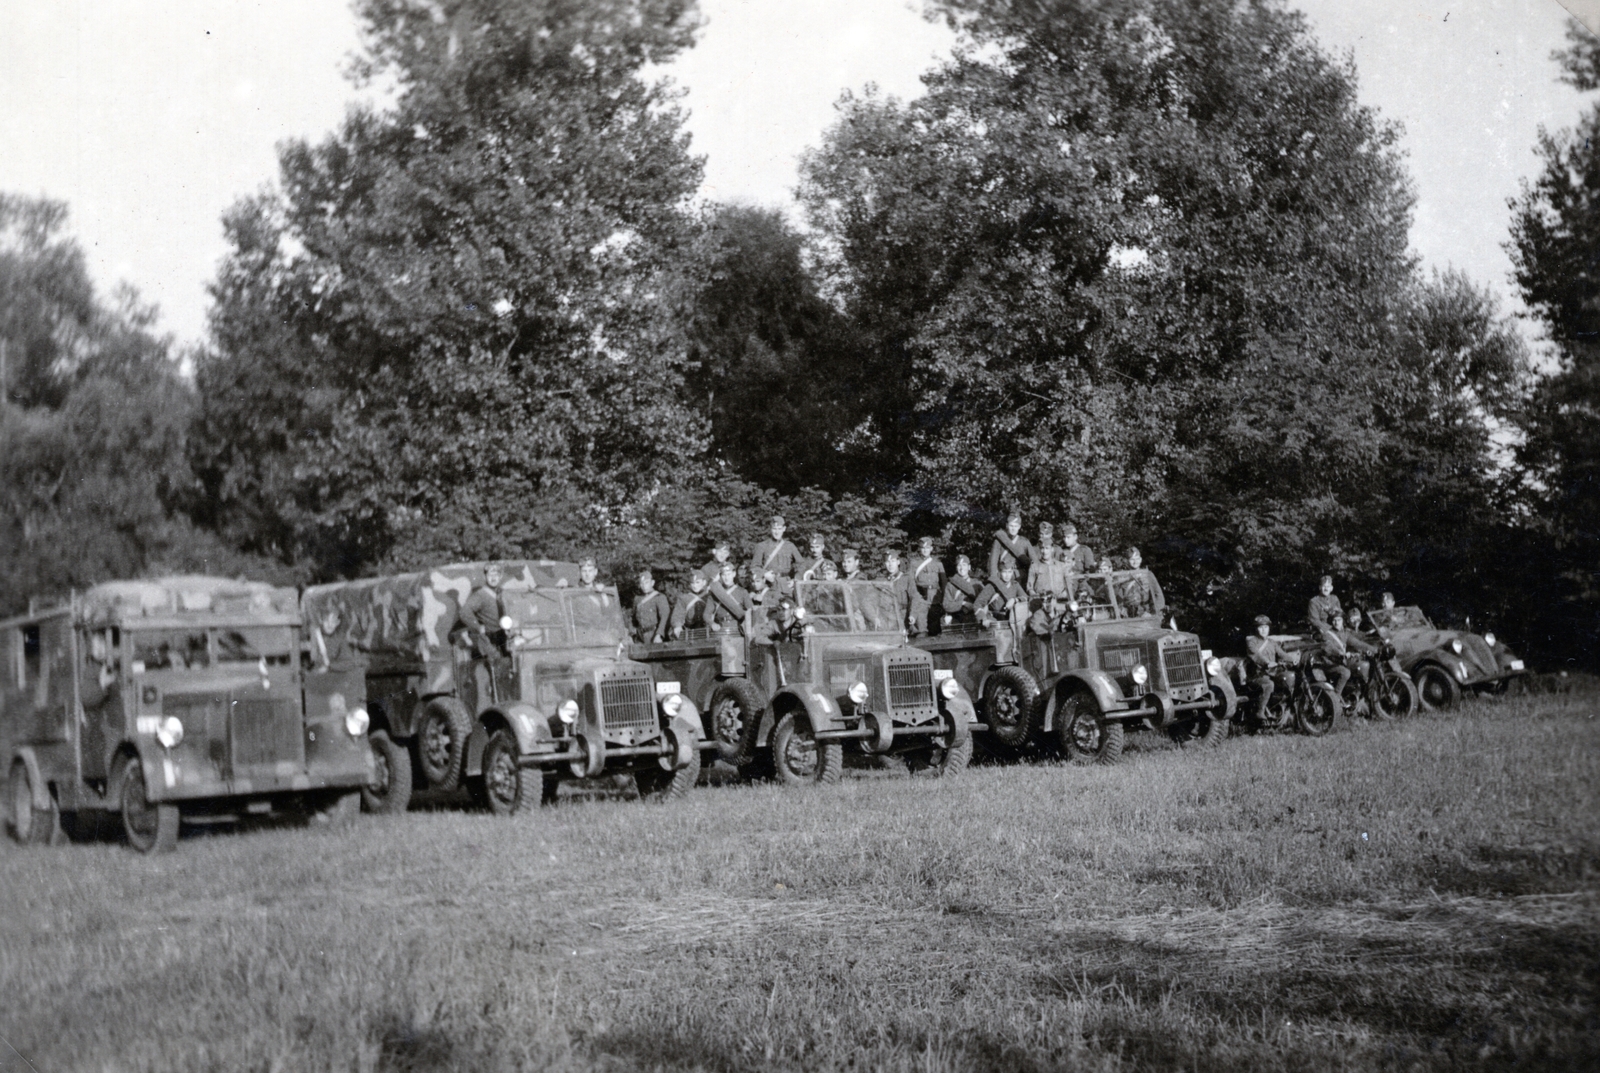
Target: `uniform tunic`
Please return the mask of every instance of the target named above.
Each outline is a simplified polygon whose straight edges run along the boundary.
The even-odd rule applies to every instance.
[[[832,562],[824,556],[819,558],[807,558],[800,575],[802,580],[822,580],[824,564]],[[834,564],[836,569],[838,564]]]
[[[998,530],[994,532],[989,559],[989,577],[991,581],[999,578],[1001,567],[1004,562],[1010,562],[1016,565],[1020,576],[1024,576],[1036,557],[1035,550],[1026,537],[1019,534],[1014,538],[1006,530]]]
[[[725,588],[719,583],[710,588],[711,599],[707,601],[707,624],[714,628],[726,629],[732,627],[742,627],[746,616],[755,606],[750,594],[737,584]]]
[[[955,621],[969,621],[974,613],[974,600],[980,589],[980,583],[975,579],[956,575],[948,578],[942,595],[943,612]]]
[[[992,615],[1001,616],[1008,614],[1010,606],[1019,600],[1023,606],[1027,605],[1028,597],[1022,586],[1013,580],[1008,582],[1003,579],[993,579],[986,584],[975,600],[975,609],[980,613],[986,612]]]
[[[931,610],[941,599],[946,577],[942,562],[936,557],[931,555],[916,561],[910,576],[911,586],[909,595],[908,616],[914,636],[928,631]]]
[[[688,591],[680,595],[673,607],[670,622],[671,635],[677,637],[686,629],[703,629],[709,626],[707,602],[708,593]]]
[[[1308,602],[1308,618],[1313,629],[1324,632],[1330,628],[1337,630],[1344,617],[1343,611],[1339,598],[1332,594],[1325,596],[1319,593]]]
[[[494,589],[483,587],[474,590],[462,604],[458,616],[458,621],[471,638],[474,650],[479,657],[491,656],[493,650],[488,635],[501,629],[499,622],[502,612],[499,594]]]
[[[664,594],[658,591],[653,591],[647,594],[641,594],[635,598],[634,615],[638,638],[641,642],[648,643],[659,642],[664,637],[670,617],[670,605]]]
[[[1065,549],[1066,565],[1071,572],[1078,573],[1089,573],[1094,570],[1096,561],[1091,549],[1080,543]]]
[[[776,541],[769,539],[758,544],[751,558],[751,575],[755,578],[770,571],[776,578],[792,578],[795,574],[801,558],[800,554],[794,545],[786,539]]]
[[[714,558],[699,569],[699,572],[706,577],[708,581],[714,582],[718,581],[721,571],[724,562]]]
[[[1030,567],[1028,574],[1027,589],[1031,595],[1040,596],[1052,592],[1064,595],[1068,589],[1067,576],[1068,572],[1067,563],[1042,559]]]

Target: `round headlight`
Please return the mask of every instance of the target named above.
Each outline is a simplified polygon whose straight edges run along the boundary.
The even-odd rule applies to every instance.
[[[156,731],[156,736],[161,745],[168,749],[175,748],[184,738],[184,728],[180,719],[175,716],[168,715],[161,720]]]
[[[347,712],[344,722],[347,732],[353,737],[359,737],[366,732],[370,724],[370,717],[365,709],[359,706]]]
[[[558,710],[558,717],[562,722],[570,725],[576,722],[578,714],[578,703],[572,699],[568,699],[560,703]]]
[[[676,717],[682,709],[684,698],[679,694],[674,693],[667,696],[664,700],[662,705],[664,713],[669,717]]]
[[[1142,663],[1135,666],[1132,672],[1132,679],[1136,684],[1141,685],[1146,684],[1149,678],[1149,673],[1147,669]]]
[[[1484,636],[1485,643],[1491,647],[1493,647],[1496,643],[1496,639],[1493,632],[1487,632]]]
[[[501,629],[510,630],[516,626],[516,622],[510,615],[502,616],[499,620],[499,625]]]
[[[1450,643],[1450,647],[1453,652],[1458,655],[1462,653],[1463,649],[1462,642],[1458,639],[1452,639]]]
[[[1205,670],[1207,675],[1213,677],[1221,676],[1223,670],[1221,662],[1219,658],[1213,656],[1205,663]]]
[[[953,677],[943,680],[940,684],[939,689],[942,696],[946,699],[953,699],[957,697],[960,691],[959,685]]]
[[[847,694],[850,700],[857,705],[865,704],[869,696],[869,689],[865,682],[856,682],[849,687]]]

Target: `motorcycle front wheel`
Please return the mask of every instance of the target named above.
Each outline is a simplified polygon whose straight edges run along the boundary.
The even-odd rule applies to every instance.
[[[1315,683],[1307,692],[1295,698],[1294,715],[1296,727],[1301,733],[1311,736],[1323,736],[1332,727],[1343,708],[1338,696],[1331,685],[1324,683]]]

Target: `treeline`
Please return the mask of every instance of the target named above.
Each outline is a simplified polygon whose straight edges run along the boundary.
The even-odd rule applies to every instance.
[[[1011,503],[1034,520],[1072,521],[1097,551],[1140,545],[1186,624],[1225,638],[1257,610],[1293,618],[1325,571],[1346,591],[1388,588],[1451,622],[1491,623],[1542,665],[1594,661],[1600,639],[1595,470],[1596,206],[1595,117],[1541,145],[1546,170],[1511,208],[1518,282],[1558,349],[1560,369],[1542,375],[1485,288],[1455,273],[1424,275],[1406,248],[1413,196],[1392,125],[1357,101],[1355,70],[1331,58],[1279,2],[1200,6],[1178,0],[1017,4],[938,0],[962,44],[914,102],[847,93],[835,124],[802,162],[798,230],[778,209],[694,204],[700,177],[673,88],[648,73],[691,45],[698,18],[686,0],[605,0],[580,4],[363,0],[366,55],[356,74],[396,87],[383,111],[358,110],[322,142],[285,144],[277,189],[240,201],[224,220],[231,250],[214,283],[210,344],[177,356],[131,300],[107,309],[92,296],[57,206],[8,198],[0,234],[0,329],[16,354],[3,419],[9,608],[32,592],[142,570],[197,566],[314,581],[462,558],[595,552],[619,581],[643,564],[675,572],[698,562],[716,535],[753,544],[773,509],[873,555],[920,532],[978,550]],[[1577,29],[1561,67],[1578,88],[1594,89],[1600,51]]]

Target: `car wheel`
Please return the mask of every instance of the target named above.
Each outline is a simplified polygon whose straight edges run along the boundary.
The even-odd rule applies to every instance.
[[[778,776],[783,782],[794,785],[838,782],[842,768],[842,745],[837,742],[816,743],[809,720],[804,713],[791,711],[780,719],[773,733],[771,748],[773,762]]]
[[[484,748],[482,759],[481,800],[489,811],[497,815],[511,815],[523,807],[528,778],[532,773],[519,767],[517,742],[509,731],[502,729],[492,734]]]
[[[998,743],[1011,749],[1021,749],[1026,745],[1031,734],[1038,702],[1039,688],[1032,676],[1021,667],[1001,667],[990,675],[983,687],[983,717],[989,728],[989,735]]]
[[[1123,750],[1125,731],[1121,723],[1104,719],[1093,699],[1080,689],[1068,694],[1057,714],[1056,728],[1058,744],[1063,755],[1074,763],[1109,765],[1117,763]]]
[[[124,762],[119,783],[119,799],[123,830],[131,847],[142,853],[171,851],[176,847],[180,824],[179,806],[169,803],[154,804],[149,801],[142,767],[137,757],[129,757]]]
[[[406,812],[412,795],[412,774],[410,753],[404,746],[394,742],[386,731],[378,730],[371,733],[368,739],[373,754],[374,766],[374,780],[360,792],[362,807],[366,812],[382,814]]]
[[[26,763],[19,758],[13,763],[10,773],[12,831],[17,841],[23,844],[48,844],[55,840],[60,826],[59,811],[46,786],[43,793],[50,802],[49,807],[41,809],[34,806],[34,786]]]
[[[712,736],[716,742],[718,758],[737,766],[748,762],[755,753],[755,741],[761,713],[764,707],[755,688],[747,679],[733,678],[720,683],[713,693],[710,703],[709,724]]]
[[[447,792],[454,790],[459,785],[467,740],[472,730],[472,721],[464,706],[455,698],[443,697],[432,701],[425,707],[417,736],[419,763],[429,788]]]
[[[1436,664],[1427,664],[1415,672],[1414,680],[1419,697],[1421,707],[1430,711],[1446,711],[1454,709],[1460,702],[1460,689],[1455,680],[1443,667]]]

